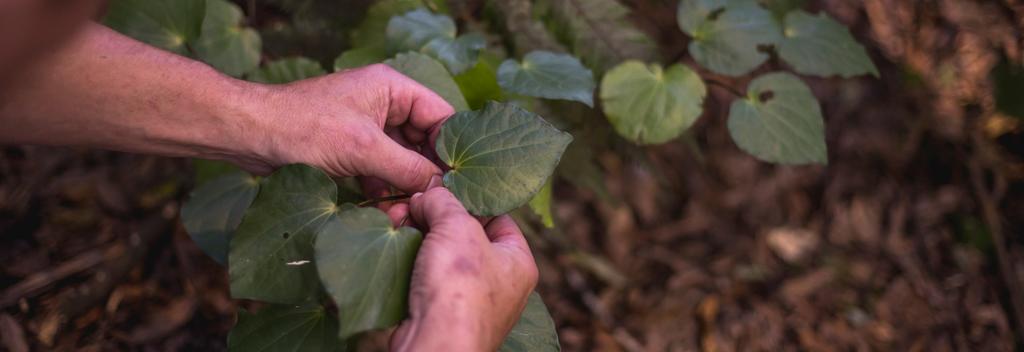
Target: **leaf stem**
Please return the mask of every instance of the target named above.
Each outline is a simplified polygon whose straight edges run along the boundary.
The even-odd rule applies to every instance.
[[[375,205],[379,203],[394,201],[406,199],[410,198],[412,196],[409,194],[397,194],[395,195],[391,195],[378,198],[370,199],[361,202],[356,205],[361,207],[366,206]]]
[[[745,96],[741,92],[730,85],[712,78],[704,77],[704,80],[711,85],[717,86],[722,88],[733,94],[737,97],[741,98]]]

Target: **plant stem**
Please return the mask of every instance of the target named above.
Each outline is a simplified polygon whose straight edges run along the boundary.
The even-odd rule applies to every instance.
[[[401,200],[410,198],[412,196],[409,194],[397,194],[378,198],[370,199],[361,202],[356,205],[361,206],[359,207],[374,205],[385,202]]]
[[[718,86],[724,89],[733,94],[737,97],[741,97],[745,96],[741,92],[729,85],[715,79],[704,77],[704,80],[708,83],[712,85]]]

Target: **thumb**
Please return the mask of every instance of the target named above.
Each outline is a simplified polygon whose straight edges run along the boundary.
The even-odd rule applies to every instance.
[[[426,190],[435,176],[440,177],[442,171],[424,156],[399,144],[382,133],[380,133],[372,153],[366,153],[367,157],[372,159],[366,161],[366,174],[383,180],[393,186],[406,192],[412,193]]]

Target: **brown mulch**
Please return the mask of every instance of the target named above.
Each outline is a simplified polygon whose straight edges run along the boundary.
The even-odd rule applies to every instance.
[[[830,0],[815,4],[850,26],[878,64],[882,78],[807,79],[825,111],[830,162],[828,166],[776,166],[756,161],[736,148],[724,127],[730,92],[712,87],[706,113],[694,128],[695,144],[677,143],[643,149],[645,158],[599,155],[611,201],[563,182],[555,186],[556,231],[528,226],[542,274],[539,289],[555,318],[565,351],[817,350],[1008,351],[1018,346],[1012,291],[1001,269],[1000,249],[1020,284],[1024,277],[1024,124],[994,111],[988,73],[1003,54],[1019,61],[1024,5],[1014,1],[924,0],[920,1]],[[0,350],[112,350],[223,350],[238,304],[229,298],[225,271],[196,248],[180,226],[176,212],[192,184],[188,161],[97,151],[33,147],[3,147],[0,160],[0,298]],[[627,1],[669,58],[685,50],[686,40],[674,25],[674,1]],[[368,348],[379,348],[386,339],[377,336]],[[765,72],[785,67],[773,61]]]

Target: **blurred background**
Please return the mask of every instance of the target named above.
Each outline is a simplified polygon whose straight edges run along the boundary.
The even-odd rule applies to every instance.
[[[886,351],[1020,351],[1024,317],[1024,80],[1023,70],[1024,2],[1017,0],[787,0],[813,12],[824,11],[844,24],[865,47],[881,73],[880,78],[828,79],[804,77],[823,107],[830,160],[828,166],[780,166],[761,162],[736,148],[725,127],[730,92],[710,85],[704,114],[683,139],[658,146],[629,147],[615,141],[567,154],[562,168],[580,177],[555,180],[552,208],[555,227],[547,228],[527,212],[518,214],[541,267],[540,291],[555,320],[564,351],[730,351],[735,350]],[[222,351],[240,303],[230,299],[225,270],[195,247],[177,218],[180,205],[196,182],[193,161],[79,149],[5,146],[0,150],[0,336],[6,350],[157,351]],[[264,61],[302,53],[329,68],[337,55],[353,45],[351,33],[367,27],[374,1],[282,0],[241,2],[247,24],[261,33]],[[515,48],[528,27],[558,28],[557,20],[536,12],[533,1],[450,0],[445,5],[462,30],[487,30],[490,47]],[[687,39],[675,22],[677,1],[622,0],[629,22],[656,43],[660,62],[688,62]],[[363,339],[364,350],[386,349],[387,331]],[[585,20],[592,0],[551,0],[571,4]],[[768,72],[783,66],[774,58],[758,72]],[[719,79],[741,88],[750,78]],[[594,122],[608,125],[596,110]]]

